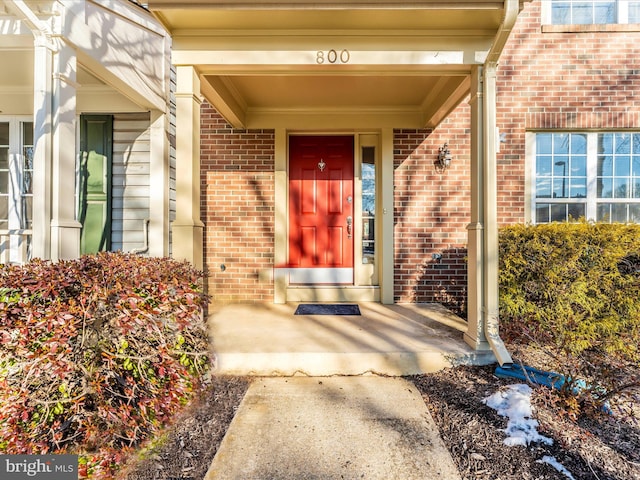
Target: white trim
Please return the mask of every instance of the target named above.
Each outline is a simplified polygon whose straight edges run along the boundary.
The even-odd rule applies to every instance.
[[[353,268],[276,268],[276,276],[279,277],[285,276],[288,284],[298,284],[302,285],[315,284],[325,285],[348,284],[353,284]]]

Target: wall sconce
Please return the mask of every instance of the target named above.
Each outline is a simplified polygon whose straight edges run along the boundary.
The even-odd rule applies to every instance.
[[[435,163],[436,169],[441,172],[442,172],[450,167],[452,159],[451,153],[448,147],[448,143],[446,143],[441,147],[439,147],[437,160]]]

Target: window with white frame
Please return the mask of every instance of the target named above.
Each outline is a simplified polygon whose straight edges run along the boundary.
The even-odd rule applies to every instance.
[[[533,220],[537,223],[574,220],[582,217],[592,220],[608,222],[625,222],[640,223],[640,133],[630,132],[546,132],[535,134],[533,176]]]
[[[29,121],[22,121],[18,119],[0,119],[0,230],[13,230],[30,229],[32,225],[32,201],[33,193],[32,189],[33,167],[33,123]]]
[[[543,18],[547,18],[544,24],[561,25],[619,24],[635,24],[640,23],[640,1],[636,0],[552,0],[548,2],[543,2]]]

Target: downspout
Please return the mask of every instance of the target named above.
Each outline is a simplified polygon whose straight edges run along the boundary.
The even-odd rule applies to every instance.
[[[135,254],[140,254],[147,253],[149,249],[149,227],[150,219],[143,219],[143,233],[144,241],[142,248],[131,249],[130,253]]]
[[[483,84],[485,105],[484,112],[484,176],[485,180],[484,197],[485,212],[484,217],[484,240],[483,245],[484,277],[483,281],[484,285],[483,326],[485,336],[500,366],[511,366],[513,362],[512,358],[499,334],[498,254],[497,181],[497,146],[496,130],[497,126],[496,111],[497,106],[496,77],[498,61],[517,19],[519,11],[519,0],[504,0],[504,16],[484,63],[483,74],[484,78]]]

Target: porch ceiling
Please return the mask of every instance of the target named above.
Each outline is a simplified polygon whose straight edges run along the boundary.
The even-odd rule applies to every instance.
[[[417,128],[434,127],[469,94],[471,66],[483,63],[503,20],[504,4],[500,2],[477,0],[438,2],[432,0],[411,2],[357,0],[340,4],[325,0],[279,1],[188,1],[150,0],[148,7],[171,33],[173,41],[173,62],[177,65],[193,65],[201,76],[201,90],[204,97],[220,111],[233,126],[240,128],[265,127],[277,117],[312,112],[328,115],[376,116],[381,124]]]

